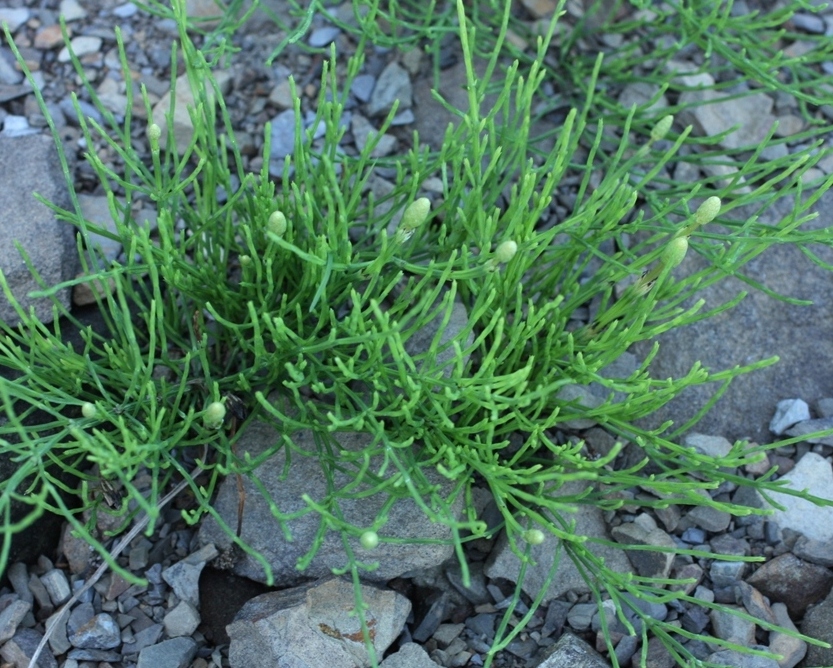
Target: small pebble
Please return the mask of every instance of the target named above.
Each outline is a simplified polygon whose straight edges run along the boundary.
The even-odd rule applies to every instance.
[[[308,41],[309,46],[316,48],[320,48],[328,45],[336,39],[340,33],[340,29],[334,26],[328,26],[316,29],[310,34]]]
[[[132,2],[128,2],[114,8],[112,11],[113,15],[117,17],[122,19],[126,19],[130,18],[135,15],[138,11],[138,7]]]

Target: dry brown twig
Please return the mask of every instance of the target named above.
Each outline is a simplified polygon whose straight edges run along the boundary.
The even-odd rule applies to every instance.
[[[80,598],[90,588],[104,575],[108,568],[108,562],[104,561],[88,579],[82,587],[69,598],[53,616],[53,621],[46,626],[43,637],[36,648],[28,664],[28,668],[37,668],[39,657],[62,617]],[[128,532],[114,547],[109,555],[114,561],[132,541],[145,527],[151,518],[146,512]],[[157,503],[156,508],[162,509],[184,490],[188,483],[204,471],[200,465],[191,472],[189,477],[179,483]]]

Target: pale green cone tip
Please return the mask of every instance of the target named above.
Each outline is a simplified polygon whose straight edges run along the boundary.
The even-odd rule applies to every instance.
[[[539,545],[543,543],[545,539],[545,534],[541,530],[537,529],[531,529],[524,532],[524,538],[529,544],[534,545]]]
[[[516,242],[512,240],[507,240],[500,244],[495,251],[495,260],[500,263],[507,263],[514,257],[517,251],[518,247]]]
[[[278,236],[282,236],[287,228],[287,223],[285,215],[280,211],[276,209],[270,216],[267,222],[267,230]]]
[[[678,266],[683,260],[687,252],[689,246],[687,237],[681,236],[675,238],[670,241],[662,253],[661,261],[665,267],[672,268]]]
[[[147,136],[151,143],[158,142],[161,137],[162,132],[160,126],[155,123],[151,123],[148,127],[147,132]]]
[[[404,212],[400,224],[400,229],[407,231],[411,231],[415,229],[425,222],[430,211],[430,199],[423,197],[416,200],[409,205]]]
[[[721,201],[719,197],[715,196],[711,196],[702,203],[695,213],[695,223],[698,225],[702,225],[711,222],[719,213],[721,206]]]
[[[211,429],[218,429],[222,424],[226,413],[226,409],[223,403],[219,402],[213,402],[206,407],[203,419],[204,426]]]
[[[673,115],[666,115],[656,123],[651,132],[651,141],[655,142],[663,139],[670,129],[673,123],[674,118]]]
[[[377,533],[373,531],[366,531],[360,535],[360,542],[362,546],[365,550],[371,550],[378,546],[379,542],[379,538]]]

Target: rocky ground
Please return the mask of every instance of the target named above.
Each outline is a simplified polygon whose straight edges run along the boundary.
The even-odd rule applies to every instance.
[[[339,580],[301,581],[292,567],[279,572],[279,592],[247,602],[267,590],[257,568],[243,559],[221,564],[228,552],[220,532],[186,526],[179,512],[188,499],[176,499],[151,537],[136,536],[118,562],[150,584],[133,586],[108,572],[65,613],[60,609],[97,566],[88,547],[64,530],[59,541],[10,567],[0,593],[0,656],[6,665],[26,666],[47,625],[56,622],[38,666],[76,667],[343,666],[361,665],[360,628],[346,613],[353,604],[353,589]],[[577,518],[581,531],[622,541],[709,549],[719,554],[765,556],[763,565],[680,556],[671,560],[599,547],[608,564],[623,572],[694,579],[688,589],[698,599],[738,607],[753,617],[833,642],[833,512],[783,495],[785,510],[769,517],[735,517],[709,508],[638,511],[634,505],[608,515],[589,507]],[[833,425],[833,389],[830,383],[833,296],[829,276],[786,249],[778,249],[750,269],[776,279],[782,292],[812,299],[817,305],[805,310],[751,297],[729,318],[671,333],[656,367],[670,375],[699,358],[720,369],[778,352],[783,364],[737,381],[722,402],[687,438],[687,444],[713,454],[727,451],[730,440],[746,436],[763,443]],[[388,556],[393,566],[380,576],[385,586],[364,588],[379,648],[387,648],[385,667],[481,666],[512,593],[519,565],[500,539],[469,543],[473,585],[466,589],[449,553],[424,548]],[[132,78],[145,84],[155,106],[166,109],[174,24],[149,17],[130,2],[44,2],[37,8],[13,0],[0,12],[35,76],[71,158],[93,149],[107,163],[118,167],[118,158],[105,145],[84,147],[70,95],[78,92],[84,115],[97,116],[68,61],[56,22],[59,13],[66,17],[76,51],[101,101],[117,116],[125,113],[124,83],[115,49],[114,26],[124,34]],[[30,194],[60,197],[62,180],[44,121],[6,46],[0,47],[0,208],[0,264],[19,297],[32,289],[10,239],[22,241],[48,284],[75,276],[74,239]],[[239,34],[241,48],[222,80],[247,171],[260,169],[263,125],[273,122],[270,168],[276,176],[293,144],[294,115],[287,76],[295,76],[307,123],[312,123],[322,59],[291,48],[270,68],[263,64],[279,39],[268,22],[260,20]],[[408,146],[414,129],[435,147],[449,117],[429,95],[428,63],[416,54],[371,48],[363,71],[353,84],[345,151],[359,149],[395,99],[400,113],[376,152],[383,157]],[[565,561],[541,608],[495,662],[496,666],[609,666],[599,614],[582,579]],[[767,647],[784,656],[778,667],[833,665],[833,654],[732,615],[693,604],[651,604],[644,613],[745,646]],[[722,113],[689,120],[710,135],[743,121],[745,133],[726,142],[749,143],[777,117],[786,136],[802,129],[795,102],[763,93],[756,97],[720,102]],[[770,453],[767,460],[737,473],[758,476],[774,465],[792,487],[833,499],[832,439],[786,446]],[[88,165],[78,158],[73,168],[82,207],[89,220],[108,222],[108,206]],[[777,668],[772,660],[742,656],[694,640],[688,648],[699,658],[753,668]],[[641,641],[610,615],[607,621],[620,665],[640,660]],[[316,17],[306,40],[316,47],[335,41],[341,54],[356,48],[350,37]],[[537,549],[539,566],[527,574],[524,601],[514,615],[517,622],[542,581],[556,546],[548,542]],[[451,48],[444,62],[442,92],[454,103],[463,71]],[[576,432],[595,454],[610,448],[611,435],[590,424]],[[276,563],[293,566],[300,553],[265,534],[258,549],[280,555]],[[757,506],[761,500],[728,483],[712,493],[715,499]],[[795,20],[807,33],[831,31],[833,14],[806,14]],[[261,509],[254,500],[246,508],[243,537],[257,538]],[[646,651],[650,668],[674,665],[660,643],[650,642]],[[706,399],[692,394],[668,409],[681,421]],[[548,3],[530,1],[517,9],[531,20],[547,16]],[[325,576],[331,566],[327,545],[307,575]],[[653,91],[632,85],[618,92],[624,105]],[[77,290],[72,298],[80,314],[91,298]],[[244,447],[257,448],[264,435],[255,428]],[[185,121],[175,126],[178,141],[187,139],[189,128]],[[102,242],[106,256],[116,258],[122,249]],[[0,302],[0,317],[12,322],[16,315]],[[484,495],[481,512],[487,519],[495,510]],[[382,174],[372,186],[382,193],[389,184]],[[727,294],[716,288],[706,296],[716,303]],[[580,5],[570,5],[567,22],[580,16]],[[134,141],[144,143],[144,127],[137,123]],[[234,490],[226,488],[217,501],[232,500]],[[132,109],[139,119],[147,115],[139,104]]]

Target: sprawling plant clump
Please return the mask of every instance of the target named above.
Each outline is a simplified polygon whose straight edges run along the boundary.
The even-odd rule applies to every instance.
[[[726,481],[767,491],[777,485],[732,473],[761,453],[739,442],[719,461],[678,444],[665,428],[649,432],[634,425],[692,384],[725,381],[775,360],[715,373],[696,365],[681,379],[651,378],[648,358],[627,374],[610,373],[631,344],[730,308],[734,302],[705,313],[695,294],[775,243],[829,243],[826,235],[796,232],[828,183],[804,197],[801,181],[821,156],[816,142],[799,154],[772,161],[738,160],[736,180],[687,185],[654,181],[691,140],[690,128],[674,127],[671,115],[616,111],[594,92],[609,73],[600,57],[581,76],[586,98],[563,119],[545,151],[531,129],[556,20],[522,61],[504,62],[510,3],[487,14],[499,28],[486,36],[477,10],[472,30],[463,2],[437,24],[441,34],[453,29],[462,45],[468,76],[469,105],[436,153],[419,143],[393,161],[370,158],[397,109],[392,110],[377,134],[356,156],[341,151],[341,116],[380,2],[357,24],[368,29],[342,83],[335,80],[335,52],[325,65],[315,127],[323,120],[327,132],[317,141],[298,124],[295,153],[286,159],[280,184],[269,177],[269,127],[261,173],[245,173],[228,115],[204,54],[189,40],[182,3],[175,3],[182,52],[195,98],[193,139],[182,156],[156,124],[148,125],[149,163],[132,144],[130,115],[120,124],[103,108],[106,127],[83,121],[88,146],[104,139],[124,161],[126,172],[115,174],[92,152],[87,156],[107,192],[125,260],[102,267],[93,236],[113,234],[86,221],[77,207],[55,212],[78,229],[85,277],[43,290],[58,314],[79,325],[54,295],[74,282],[113,283],[98,300],[108,331],[83,330],[83,348],[68,346],[57,324],[45,326],[20,309],[21,326],[0,325],[0,365],[16,373],[14,382],[0,378],[7,420],[0,428],[3,448],[19,461],[18,473],[0,484],[0,508],[5,516],[2,571],[12,535],[46,510],[60,513],[104,555],[108,554],[82,513],[103,503],[86,489],[98,476],[124,489],[124,525],[144,511],[154,524],[166,485],[185,478],[195,499],[192,522],[213,511],[212,495],[223,476],[250,474],[256,465],[282,448],[292,456],[316,456],[328,481],[336,471],[350,473],[350,485],[331,488],[326,505],[312,503],[325,531],[337,531],[369,548],[386,539],[384,512],[370,528],[343,521],[338,505],[361,487],[391,500],[411,496],[430,518],[449,527],[465,573],[464,541],[503,530],[522,563],[530,560],[530,546],[556,536],[563,554],[581,567],[599,602],[611,597],[623,608],[627,592],[642,598],[689,600],[664,582],[615,573],[593,554],[570,520],[581,503],[615,511],[624,501],[620,491],[638,486],[655,498],[628,502],[648,507],[707,504],[734,514],[753,512],[700,494]],[[726,216],[735,207],[792,194],[794,213],[771,228]],[[272,421],[284,437],[255,461],[238,455],[233,445],[253,419]],[[592,458],[581,441],[556,436],[580,420],[600,424],[618,439],[604,457]],[[689,658],[682,641],[696,634],[647,618],[641,633],[658,635],[681,663]],[[504,523],[491,529],[474,513],[473,486],[489,487]],[[574,208],[562,219],[553,217],[552,196],[566,182],[577,184]],[[709,268],[677,281],[673,273],[689,252],[711,259]],[[379,166],[396,168],[395,187],[378,199],[370,188]],[[70,474],[82,490],[82,508],[67,507],[58,470]],[[373,438],[363,451],[339,449],[342,432],[367,432]],[[159,219],[155,229],[132,214],[138,201],[155,203]],[[320,444],[314,453],[297,448],[291,434],[312,429]],[[473,61],[486,38],[491,47],[487,75],[478,79]],[[32,509],[15,524],[8,518],[12,501]],[[348,552],[344,568],[357,579],[364,565]],[[626,443],[642,453],[625,465],[619,456]],[[187,457],[195,457],[203,474],[198,484],[191,476]],[[503,623],[496,652],[514,636]],[[48,417],[35,427],[26,421],[35,411]],[[149,494],[135,482],[141,472],[150,480]],[[587,400],[591,384],[607,398]],[[466,502],[462,516],[452,510],[461,496]],[[486,94],[497,93],[497,103],[487,109]],[[241,550],[252,550],[226,526]],[[428,330],[429,344],[413,345]],[[437,486],[437,472],[452,484]],[[598,109],[610,110],[608,127]]]

